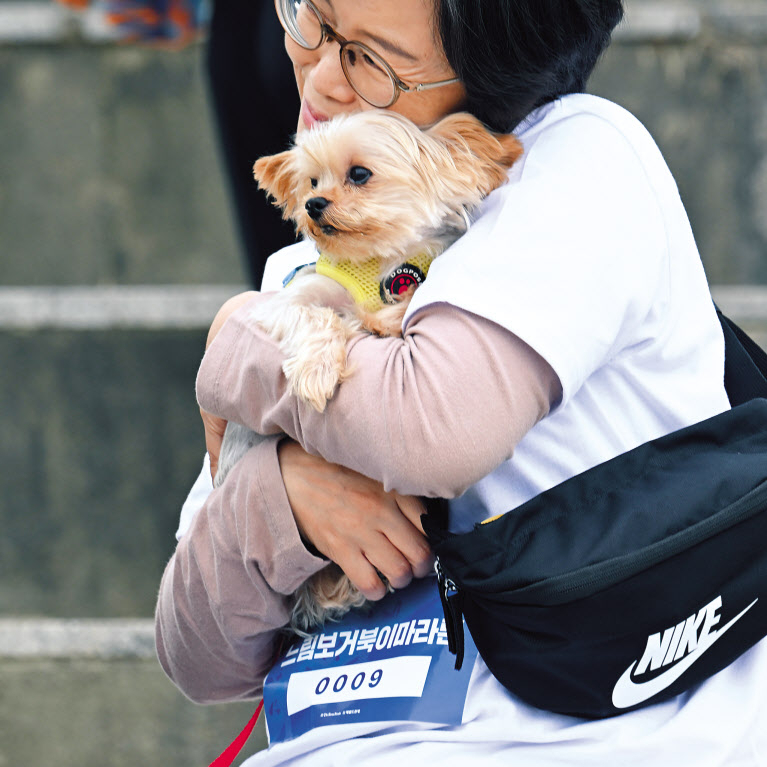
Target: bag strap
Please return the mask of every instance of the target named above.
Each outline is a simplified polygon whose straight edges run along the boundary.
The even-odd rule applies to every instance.
[[[454,536],[448,529],[448,510],[449,508],[447,500],[439,498],[422,498],[427,512],[420,517],[423,529],[427,536],[432,547],[436,547]]]
[[[717,306],[716,311],[723,331],[725,343],[725,371],[724,380],[726,392],[733,407],[756,398],[767,398],[767,354],[736,324],[722,313]]]

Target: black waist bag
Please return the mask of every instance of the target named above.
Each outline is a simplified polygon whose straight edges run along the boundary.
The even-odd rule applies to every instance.
[[[513,511],[458,536],[447,532],[446,504],[433,504],[422,519],[435,553],[450,648],[462,664],[464,620],[489,670],[505,687],[526,702],[546,710],[587,718],[609,717],[675,696],[723,669],[767,634],[767,399],[767,382],[758,369],[767,370],[767,356],[737,329],[722,316],[726,339],[726,385],[734,409],[636,448],[546,491]]]

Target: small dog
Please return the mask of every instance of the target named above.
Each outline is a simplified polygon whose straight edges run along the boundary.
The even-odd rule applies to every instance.
[[[350,337],[365,331],[383,336],[402,335],[402,320],[414,291],[423,280],[432,261],[468,229],[470,212],[494,189],[506,182],[507,172],[523,151],[515,136],[494,134],[468,113],[451,114],[424,132],[400,114],[381,110],[342,115],[297,135],[293,149],[257,160],[253,176],[303,236],[315,241],[319,255],[316,264],[302,268],[282,292],[255,309],[254,320],[278,342],[285,356],[283,370],[292,392],[322,413],[338,385],[348,376],[346,349]],[[365,603],[365,599],[338,567],[332,563],[307,581],[298,591],[290,628],[300,635]],[[223,441],[216,480],[218,487],[234,463],[261,438],[249,429],[230,422]]]

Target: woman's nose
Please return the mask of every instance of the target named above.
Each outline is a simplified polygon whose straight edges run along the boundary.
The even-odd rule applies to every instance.
[[[311,81],[312,87],[315,92],[339,102],[349,103],[357,99],[356,94],[349,84],[344,74],[341,64],[338,44],[333,41],[327,41],[313,53],[318,57],[307,76]]]

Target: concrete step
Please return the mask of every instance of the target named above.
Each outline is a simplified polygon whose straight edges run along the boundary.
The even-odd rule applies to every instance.
[[[205,446],[193,389],[209,323],[218,307],[240,288],[125,288],[116,296],[113,288],[24,290],[0,289],[0,402],[4,402],[0,439],[0,569],[0,614],[91,617],[152,615],[159,576],[174,547],[174,536],[180,505],[199,470]]]
[[[0,225],[4,285],[226,283],[245,281],[206,96],[201,45],[175,52],[109,44],[64,35],[45,41],[2,44],[2,12],[7,4],[0,0]],[[44,7],[59,12],[51,0]]]
[[[166,678],[155,659],[152,622],[148,620],[120,620],[72,621],[1,619],[0,624],[0,765],[59,765],[63,767],[136,767],[205,767],[235,738],[253,713],[256,702],[202,707],[189,702]],[[261,720],[235,765],[266,745],[264,725]]]
[[[77,15],[51,2],[0,2],[0,219],[4,284],[57,284],[228,283],[245,281],[209,120],[199,45],[175,52],[113,45],[94,14]],[[671,1],[627,0],[627,19],[593,77],[590,90],[624,104],[645,123],[658,141],[678,181],[711,281],[718,284],[767,283],[767,133],[763,127],[767,102],[767,4],[762,0],[699,0]]]
[[[160,574],[173,549],[179,507],[198,472],[204,446],[194,393],[194,382],[210,320],[224,300],[241,289],[236,286],[88,288],[0,289],[0,402],[4,403],[0,447],[0,614],[59,617],[128,617],[152,615]],[[767,288],[726,286],[713,290],[719,303],[767,348]]]

